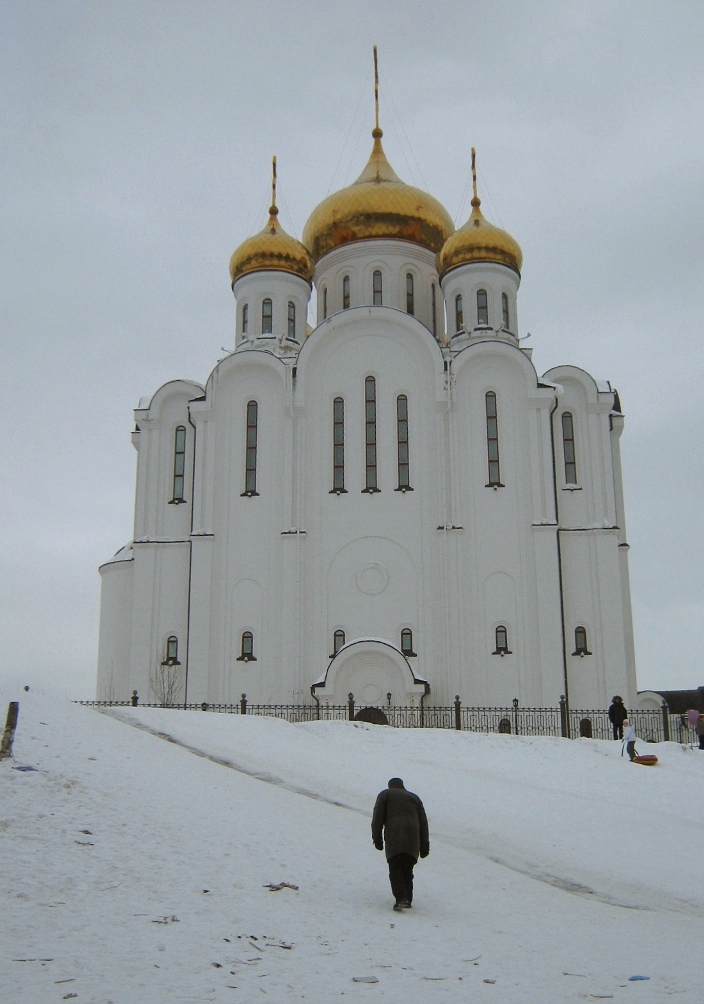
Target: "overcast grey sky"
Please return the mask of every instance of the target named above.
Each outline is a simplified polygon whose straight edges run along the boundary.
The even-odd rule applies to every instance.
[[[137,400],[173,377],[203,381],[234,336],[234,306],[227,273],[230,253],[267,220],[271,155],[277,153],[282,224],[299,238],[308,215],[327,193],[352,181],[367,160],[373,116],[372,44],[379,45],[382,123],[386,153],[399,176],[438,197],[459,224],[467,218],[470,147],[477,147],[480,193],[487,219],[510,230],[525,254],[518,314],[522,333],[531,332],[537,370],[571,362],[616,385],[627,417],[622,446],[639,687],[677,688],[704,685],[704,549],[701,530],[704,228],[701,220],[704,185],[704,3],[685,0],[414,2],[410,0],[286,0],[67,2],[0,0],[1,309],[3,424],[0,500],[3,522],[0,588],[0,674],[14,683],[52,686],[80,699],[94,696],[101,564],[131,537],[136,454],[129,441]]]

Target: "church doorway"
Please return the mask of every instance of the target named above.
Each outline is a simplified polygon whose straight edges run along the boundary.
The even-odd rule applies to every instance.
[[[388,725],[388,720],[385,714],[380,708],[374,707],[367,707],[360,709],[354,716],[354,721],[366,722],[377,725]]]

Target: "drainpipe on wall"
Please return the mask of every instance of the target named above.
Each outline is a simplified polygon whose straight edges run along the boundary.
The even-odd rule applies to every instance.
[[[566,635],[561,547],[560,530],[560,521],[557,484],[554,428],[553,417],[559,402],[556,394],[554,407],[550,411],[550,428],[552,459],[554,500],[556,523],[556,536],[560,606],[561,633],[562,639],[562,653],[564,688],[564,694],[566,709],[565,719],[567,723],[566,738],[570,738],[569,729],[569,698]]]

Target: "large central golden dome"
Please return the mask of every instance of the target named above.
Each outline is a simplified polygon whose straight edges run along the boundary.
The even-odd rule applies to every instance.
[[[391,239],[408,241],[438,252],[454,229],[450,216],[441,204],[428,193],[404,183],[391,168],[381,144],[382,130],[377,126],[372,133],[374,144],[368,163],[359,178],[351,185],[329,196],[313,211],[304,228],[303,241],[316,261],[334,248],[354,242],[373,239]]]

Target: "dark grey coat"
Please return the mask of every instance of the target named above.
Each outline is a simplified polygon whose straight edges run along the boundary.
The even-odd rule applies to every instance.
[[[392,786],[380,792],[376,800],[372,822],[372,839],[377,846],[382,843],[382,829],[387,860],[400,853],[407,853],[417,860],[419,855],[427,856],[429,847],[429,838],[427,817],[421,800],[417,795],[400,786]]]

